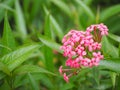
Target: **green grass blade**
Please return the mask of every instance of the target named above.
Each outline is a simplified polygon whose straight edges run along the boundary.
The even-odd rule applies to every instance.
[[[34,90],[39,90],[39,87],[33,77],[29,72],[28,75],[28,76],[33,89]]]
[[[57,43],[42,35],[38,35],[38,37],[41,41],[43,43],[47,46],[58,51],[58,52],[62,53],[61,49],[60,51],[60,46],[62,46]]]
[[[17,29],[22,37],[21,38],[23,39],[27,37],[27,32],[25,23],[23,15],[19,2],[19,0],[16,0],[15,3],[15,19],[17,27]]]
[[[2,39],[2,45],[11,49],[12,50],[14,50],[16,45],[15,44],[15,40],[13,36],[12,31],[9,24],[7,16],[7,14],[6,12],[4,23],[4,29]],[[5,48],[2,48],[2,53],[3,55],[8,53],[11,51]]]
[[[93,21],[95,17],[93,13],[89,7],[83,2],[80,0],[75,0],[84,10],[91,20]]]
[[[120,12],[120,4],[116,5],[115,5],[108,8],[101,12],[100,16],[100,20],[103,21],[107,20],[109,18],[114,15],[115,15]]]
[[[7,65],[10,71],[11,71],[20,65],[30,57],[30,55],[40,47],[40,45],[31,45],[24,47],[16,50],[8,54],[3,56],[0,60],[2,62],[6,65]]]
[[[23,65],[21,66],[20,67],[15,69],[13,73],[13,74],[18,75],[20,75],[28,73],[44,73],[53,75],[57,75],[49,71],[45,70],[45,69],[38,66],[32,65]]]

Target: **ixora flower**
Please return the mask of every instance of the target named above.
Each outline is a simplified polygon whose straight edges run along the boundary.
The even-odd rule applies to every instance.
[[[86,31],[71,30],[63,37],[62,41],[63,45],[59,48],[62,50],[63,50],[63,56],[67,57],[68,59],[67,58],[65,65],[69,68],[67,69],[63,69],[63,66],[60,66],[59,71],[62,76],[63,76],[65,81],[68,82],[69,82],[69,78],[73,75],[76,75],[79,71],[80,70],[85,67],[90,68],[94,66],[98,66],[101,59],[102,60],[104,57],[101,53],[100,51],[102,46],[101,42],[102,36],[107,35],[108,35],[108,30],[107,26],[102,23],[101,24],[97,24],[89,26],[86,30]]]

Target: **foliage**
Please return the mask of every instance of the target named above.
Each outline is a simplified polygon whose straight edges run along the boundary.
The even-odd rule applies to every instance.
[[[97,7],[92,4],[94,0],[35,0],[1,0],[0,7],[0,24],[1,28],[0,33],[1,37],[0,38],[0,90],[69,90],[110,90],[119,90],[120,88],[119,83],[120,85],[120,68],[119,70],[120,64],[120,33],[119,31],[120,27],[119,22],[120,24],[120,4],[112,5],[108,7],[105,7],[101,5]],[[60,49],[62,37],[71,29],[85,30],[89,25],[97,23],[101,23],[101,22],[108,26],[109,30],[109,36],[102,39],[103,48],[102,46],[102,52],[104,55],[104,60],[101,60],[99,67],[87,68],[81,71],[77,76],[73,76],[70,80],[70,83],[65,83],[63,79],[59,74],[58,69],[62,63],[64,66],[65,59],[62,55],[62,51]]]

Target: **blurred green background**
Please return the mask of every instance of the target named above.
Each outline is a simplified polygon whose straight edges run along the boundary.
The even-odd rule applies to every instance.
[[[118,78],[116,73],[107,71],[107,70],[103,71],[98,68],[86,69],[80,72],[77,76],[73,76],[70,80],[72,82],[68,83],[67,84],[59,74],[58,70],[60,65],[64,65],[66,58],[63,57],[60,50],[59,49],[60,44],[61,46],[61,41],[63,37],[69,30],[73,29],[80,30],[84,30],[89,26],[92,24],[103,23],[108,26],[109,30],[110,36],[108,36],[108,39],[114,44],[115,48],[118,48],[118,44],[117,42],[112,40],[112,35],[114,36],[115,35],[120,36],[120,0],[0,0],[0,43],[1,47],[5,47],[13,49],[11,50],[13,51],[5,50],[5,51],[1,48],[0,49],[0,57],[2,57],[7,54],[8,54],[17,49],[31,44],[38,44],[42,46],[29,56],[30,55],[26,56],[29,57],[27,61],[24,62],[20,65],[15,67],[11,73],[17,72],[20,66],[24,65],[32,65],[39,66],[55,74],[56,75],[52,75],[48,73],[40,73],[43,72],[31,73],[27,72],[26,74],[20,74],[24,71],[19,71],[20,75],[18,75],[14,76],[14,81],[12,77],[5,77],[0,79],[0,90],[10,90],[9,84],[5,81],[8,81],[6,80],[12,78],[14,87],[14,90],[120,90],[120,89],[116,83],[120,82],[115,80],[120,78],[119,76]],[[5,32],[9,27],[10,24],[11,30],[13,32]],[[15,44],[11,47],[9,43],[13,43],[13,40]],[[106,53],[105,57],[109,53],[109,49]],[[9,26],[7,23],[6,25],[7,19],[9,24]],[[24,52],[25,48],[24,49],[20,52]],[[4,39],[5,35],[7,39]],[[119,55],[117,53],[115,57]],[[111,55],[110,57],[114,57],[114,54],[113,56]],[[120,42],[119,38],[117,41]],[[31,71],[32,72],[35,70],[33,69]],[[9,38],[14,38],[14,40]],[[8,33],[8,34],[4,34],[4,33]],[[26,67],[29,68],[28,66]]]

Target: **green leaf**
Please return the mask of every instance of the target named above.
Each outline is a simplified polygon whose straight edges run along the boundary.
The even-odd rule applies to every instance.
[[[34,20],[34,19],[39,11],[40,9],[40,4],[42,3],[41,0],[34,0],[36,1],[32,1],[32,6],[30,14],[30,19],[33,20]]]
[[[15,69],[15,72],[14,70],[13,74],[18,75],[29,73],[44,73],[54,75],[56,76],[57,75],[44,69],[40,67],[33,65],[23,65]]]
[[[53,71],[54,71],[53,57],[53,50],[50,48],[46,46],[44,46],[43,49],[45,59],[45,63],[48,70]],[[49,14],[48,14],[45,19],[44,35],[45,35],[45,36],[51,39],[52,37],[52,33],[50,25],[50,18]],[[47,52],[47,53],[46,54],[46,52]]]
[[[9,6],[10,8],[11,7],[15,0],[3,0],[2,5],[3,3],[6,7],[7,5],[7,10]],[[6,8],[0,8],[0,23],[4,17],[5,13],[5,10]]]
[[[115,85],[117,73],[113,72],[110,73],[112,82],[113,87],[115,87]]]
[[[119,58],[120,56],[120,44],[119,42],[118,52],[119,54]]]
[[[116,81],[114,90],[120,90],[120,85],[119,87],[120,83],[120,74],[118,74],[116,78]]]
[[[91,4],[93,0],[83,0],[83,1],[86,5],[90,5]]]
[[[14,10],[10,7],[9,6],[2,3],[0,3],[0,8],[3,8],[12,12],[14,12]]]
[[[95,16],[94,15],[90,8],[83,2],[80,0],[75,0],[84,10],[88,16],[89,16],[92,21],[93,21]]]
[[[52,15],[50,15],[50,19],[51,25],[54,31],[58,36],[60,40],[62,39],[64,34],[63,33],[61,28],[55,19]]]
[[[62,86],[60,90],[68,90],[74,87],[74,84],[70,83],[66,83],[68,84],[65,84]]]
[[[120,37],[116,35],[109,33],[108,36],[115,41],[119,42],[120,44]]]
[[[58,51],[58,52],[62,53],[61,49],[60,51],[60,46],[62,46],[57,43],[42,35],[38,35],[38,37],[41,41],[43,43],[47,46]]]
[[[10,71],[6,65],[1,62],[0,63],[0,71],[1,71],[7,74],[8,75],[10,75]]]
[[[8,66],[9,70],[11,71],[20,65],[30,57],[30,55],[40,47],[40,45],[31,45],[24,47],[16,50],[8,54],[3,56],[0,61],[4,63],[4,64]]]
[[[115,72],[120,73],[120,60],[102,60],[100,61],[100,65],[103,69],[107,69]]]
[[[13,36],[12,31],[9,24],[7,17],[7,13],[5,16],[4,25],[4,29],[2,39],[2,45],[11,49],[12,50],[14,50],[15,46],[15,40]],[[11,51],[9,49],[3,48],[2,49],[2,53],[3,55],[9,53]]]
[[[109,18],[114,15],[115,15],[120,12],[120,4],[116,5],[115,5],[108,8],[101,12],[100,16],[100,20],[103,21],[107,20]]]
[[[17,27],[17,29],[22,37],[21,38],[23,39],[27,37],[27,32],[25,23],[23,15],[19,2],[19,0],[16,0],[15,3],[15,19]]]
[[[50,1],[60,8],[62,11],[70,17],[71,17],[71,11],[67,4],[65,3],[63,2],[65,1],[59,0],[50,0]]]
[[[39,90],[39,87],[34,79],[30,73],[28,73],[28,76],[33,89],[34,90]]]
[[[102,49],[105,56],[107,53],[108,57],[109,55],[115,58],[117,58],[119,56],[118,53],[118,49],[114,46],[108,41],[107,37],[103,37],[102,40]]]
[[[0,47],[7,49],[10,51],[11,51],[11,48],[8,47],[1,44],[0,43]]]
[[[53,16],[49,14],[49,12],[45,6],[44,9],[44,10],[47,16],[49,15],[50,21],[49,20],[50,24],[50,25],[52,28],[52,29],[56,34],[56,36],[57,34],[60,40],[62,39],[64,35],[62,29],[61,28]],[[50,28],[51,27],[49,27],[49,28]]]
[[[48,38],[52,38],[52,33],[50,25],[50,15],[48,13],[45,18],[45,22],[44,31],[45,36],[50,37]]]

